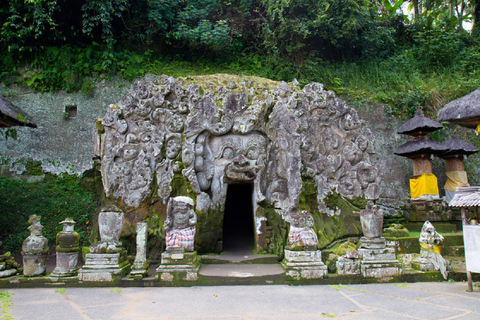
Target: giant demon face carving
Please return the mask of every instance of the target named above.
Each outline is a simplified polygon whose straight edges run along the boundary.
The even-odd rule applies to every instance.
[[[242,183],[254,181],[263,169],[267,152],[267,139],[261,133],[249,133],[251,134],[241,135],[230,134],[219,136],[213,136],[207,137],[201,136],[197,139],[195,167],[197,173],[197,177],[202,190],[207,190],[210,186],[212,179],[220,179],[225,183]]]

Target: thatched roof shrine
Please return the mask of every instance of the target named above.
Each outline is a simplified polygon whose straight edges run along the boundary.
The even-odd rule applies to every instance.
[[[472,128],[476,128],[479,123],[480,125],[480,88],[458,99],[452,101],[445,105],[445,107],[440,110],[437,117],[439,121],[449,121],[456,124],[467,127]]]
[[[415,116],[397,129],[397,134],[403,134],[415,136],[416,135],[426,135],[444,127],[438,122],[428,118],[424,116],[424,115],[420,108],[415,114]]]
[[[432,140],[423,138],[415,141],[410,141],[398,147],[394,150],[394,154],[401,156],[408,157],[423,154],[440,154],[444,153],[447,149],[442,143]]]
[[[480,206],[480,186],[472,186],[470,187],[457,187],[455,195],[452,200],[449,204],[450,207],[475,207]]]
[[[477,147],[471,144],[464,141],[457,139],[454,135],[447,140],[443,143],[443,144],[447,150],[443,154],[442,152],[441,157],[453,155],[470,155],[478,152],[479,151]]]
[[[18,107],[14,105],[8,100],[1,96],[0,97],[0,127],[25,126],[36,128],[37,126],[33,121],[30,115],[23,111]]]

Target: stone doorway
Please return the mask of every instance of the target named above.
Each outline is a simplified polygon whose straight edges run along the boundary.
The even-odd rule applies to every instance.
[[[255,233],[253,211],[253,184],[229,184],[227,190],[227,195],[225,205],[223,228],[223,249],[233,254],[234,252],[251,254],[255,244]]]

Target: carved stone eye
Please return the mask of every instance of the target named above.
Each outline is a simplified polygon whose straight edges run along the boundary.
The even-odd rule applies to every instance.
[[[256,148],[251,148],[247,150],[246,157],[251,160],[256,160],[258,158],[259,154],[259,150]]]
[[[234,150],[231,148],[230,147],[226,147],[223,152],[223,156],[222,157],[226,159],[233,159],[234,155]]]

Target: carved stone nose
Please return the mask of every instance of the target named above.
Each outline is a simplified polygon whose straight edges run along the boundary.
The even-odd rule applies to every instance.
[[[237,158],[233,159],[233,161],[236,165],[243,166],[244,166],[248,164],[248,159],[246,159],[243,155],[239,155]]]

